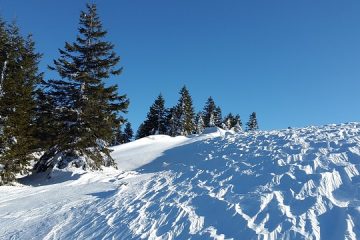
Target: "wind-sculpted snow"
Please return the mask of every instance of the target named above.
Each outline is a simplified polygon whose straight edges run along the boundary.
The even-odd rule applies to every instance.
[[[355,123],[265,132],[242,133],[236,134],[223,130],[210,131],[206,134],[189,138],[152,137],[115,148],[113,155],[117,160],[121,170],[121,163],[130,159],[143,159],[133,164],[138,168],[131,171],[107,170],[102,173],[87,173],[75,175],[68,181],[48,185],[8,187],[0,188],[0,238],[9,239],[204,239],[360,239],[360,124]]]

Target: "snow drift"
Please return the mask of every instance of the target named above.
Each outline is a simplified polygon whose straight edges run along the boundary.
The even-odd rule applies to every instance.
[[[199,136],[185,137],[152,136],[127,144],[115,147],[112,155],[118,163],[119,170],[108,168],[101,172],[64,172],[62,181],[50,178],[47,184],[40,184],[32,178],[24,179],[22,186],[0,187],[0,239],[271,239],[356,239],[360,237],[360,123],[345,124],[276,131],[262,131],[250,133],[236,133],[215,128]]]

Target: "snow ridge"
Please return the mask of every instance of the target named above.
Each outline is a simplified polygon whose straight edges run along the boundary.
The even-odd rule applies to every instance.
[[[113,154],[123,171],[112,169],[105,169],[103,173],[81,173],[74,175],[67,181],[49,185],[6,187],[0,189],[0,239],[110,239],[359,239],[360,233],[360,123],[343,124],[276,131],[265,131],[236,133],[219,129],[208,130],[205,134],[188,138],[182,137],[153,136],[114,148]],[[134,164],[124,164],[130,160]]]

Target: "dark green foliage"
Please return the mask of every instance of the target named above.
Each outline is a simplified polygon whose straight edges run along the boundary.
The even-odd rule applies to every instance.
[[[135,139],[139,139],[143,137],[146,137],[144,136],[145,130],[144,123],[141,123],[139,126],[135,136]]]
[[[180,120],[181,114],[178,108],[174,107],[173,107],[168,110],[166,118],[167,128],[167,134],[170,136],[175,136],[179,135],[179,129],[181,128],[181,124]]]
[[[246,125],[247,125],[247,130],[250,131],[254,131],[259,129],[257,120],[256,113],[254,112],[250,115],[249,120]]]
[[[207,101],[204,107],[203,114],[203,118],[205,125],[205,127],[215,127],[213,126],[221,127],[222,123],[222,117],[221,108],[217,106],[216,105],[212,97],[210,96]]]
[[[122,131],[122,126],[119,127],[115,133],[113,137],[113,139],[111,143],[112,146],[120,145],[121,144],[131,142],[133,138],[133,131],[129,122],[126,122],[124,131],[123,129]]]
[[[223,123],[224,127],[229,130],[236,126],[238,124],[241,128],[242,126],[242,122],[240,118],[240,114],[239,116],[238,114],[234,116],[232,113],[230,113],[224,118]]]
[[[222,123],[222,112],[220,107],[218,105],[215,109],[214,114],[214,122],[215,126],[220,127],[221,127]]]
[[[60,117],[56,115],[58,112],[54,110],[54,106],[53,99],[46,93],[46,89],[44,86],[43,82],[42,82],[36,92],[36,105],[35,128],[36,126],[35,136],[38,141],[38,150],[45,151],[55,144],[58,137],[61,133],[61,127],[54,125],[60,122],[54,120]]]
[[[41,55],[35,52],[34,43],[29,35],[26,39],[20,35],[19,30],[15,24],[8,26],[2,22],[0,24],[0,64],[1,68],[0,99],[0,163],[3,169],[0,172],[0,184],[4,183],[8,183],[15,180],[15,174],[20,173],[25,173],[37,145],[35,137],[35,92],[37,84],[41,81],[42,75],[38,73],[38,65]]]
[[[195,115],[191,96],[185,85],[179,92],[180,96],[177,104],[173,107],[166,111],[165,121],[165,125],[166,131],[165,133],[171,136],[177,136],[181,135],[186,136],[192,134],[196,132]],[[142,127],[138,129],[146,128],[146,121]]]
[[[121,126],[116,129],[114,129],[113,137],[111,142],[111,146],[114,146],[119,145],[123,143],[123,135],[124,135],[121,127],[123,126]]]
[[[189,92],[186,87],[185,85],[180,91],[180,97],[178,101],[178,103],[175,107],[175,116],[177,117],[178,125],[176,131],[176,135],[181,135],[186,136],[195,133],[196,128],[195,123],[195,115],[193,106],[192,99]]]
[[[103,40],[107,33],[103,28],[100,20],[97,14],[95,4],[88,4],[86,13],[81,11],[79,33],[74,43],[65,42],[65,48],[59,50],[60,54],[60,58],[54,61],[54,65],[49,67],[51,70],[55,70],[61,78],[50,80],[44,84],[47,89],[46,94],[48,95],[52,105],[53,117],[52,122],[53,131],[57,136],[53,143],[53,147],[59,152],[64,152],[68,162],[80,156],[88,156],[93,161],[85,163],[84,167],[88,166],[93,169],[97,169],[102,165],[113,165],[114,163],[109,155],[109,151],[106,147],[106,142],[111,142],[114,130],[118,128],[124,121],[118,112],[126,112],[129,102],[126,95],[118,95],[118,85],[106,86],[104,81],[114,75],[119,75],[122,69],[116,67],[120,59],[113,50],[114,46],[110,43]],[[40,160],[40,165],[53,160],[44,158]]]
[[[130,123],[128,121],[125,126],[123,137],[123,142],[126,143],[131,142],[133,138],[133,131]]]
[[[196,132],[197,134],[201,134],[203,131],[205,127],[205,125],[202,114],[200,111],[196,116],[195,120],[196,124]]]
[[[140,126],[137,133],[136,137],[137,139],[151,135],[160,134],[166,134],[167,132],[167,112],[165,106],[165,101],[161,94],[159,94],[159,95],[150,108],[146,119]]]

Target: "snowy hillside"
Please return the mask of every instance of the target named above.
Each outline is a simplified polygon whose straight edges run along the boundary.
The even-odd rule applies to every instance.
[[[199,136],[185,137],[152,136],[114,148],[113,156],[117,161],[120,170],[107,169],[100,173],[96,172],[88,173],[79,172],[72,174],[64,172],[49,180],[47,185],[40,185],[30,178],[23,181],[24,185],[0,188],[0,239],[213,239],[360,239],[360,123],[346,124],[277,131],[235,134],[215,129]]]

